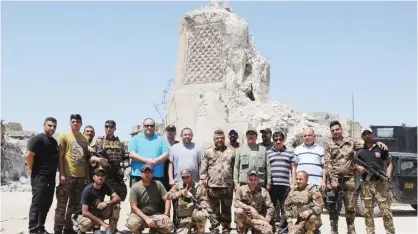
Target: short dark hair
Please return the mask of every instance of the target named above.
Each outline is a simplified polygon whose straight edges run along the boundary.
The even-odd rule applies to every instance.
[[[108,120],[104,123],[106,124],[110,124],[115,127],[116,126],[116,122],[113,120]]]
[[[225,135],[223,130],[216,130],[214,133],[214,135]]]
[[[276,133],[275,131],[272,137],[274,138],[278,137],[282,137],[284,139],[285,138],[285,134],[281,131],[277,131]]]
[[[49,121],[55,123],[56,125],[57,121],[54,117],[48,117],[44,120],[44,124],[47,124],[45,123]]]
[[[337,126],[341,127],[341,125],[339,121],[332,121],[330,124],[330,128],[332,128],[334,126],[339,125]]]
[[[84,128],[84,132],[87,128],[90,128],[94,130],[95,130],[93,126],[92,125],[88,125]]]
[[[193,135],[193,132],[191,128],[187,127],[186,127],[182,129],[180,135],[182,135],[185,130],[190,130],[192,133]]]
[[[80,122],[82,122],[82,118],[80,114],[71,114],[70,117],[70,121],[74,119],[75,120],[80,120]]]

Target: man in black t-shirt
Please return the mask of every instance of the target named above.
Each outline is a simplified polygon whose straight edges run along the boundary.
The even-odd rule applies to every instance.
[[[375,229],[373,217],[374,202],[376,199],[382,214],[383,220],[386,233],[391,234],[395,234],[395,229],[393,223],[392,213],[390,209],[390,199],[388,189],[388,180],[381,180],[378,176],[369,174],[363,166],[356,165],[357,172],[361,173],[364,181],[361,185],[361,194],[364,204],[365,210],[364,214],[367,234],[375,233]],[[358,153],[357,158],[367,164],[376,164],[383,171],[385,162],[387,165],[387,169],[386,173],[390,181],[392,175],[393,167],[388,150],[382,150],[373,139],[372,129],[366,128],[362,130],[362,138],[365,142],[364,147]]]
[[[80,230],[81,233],[86,232],[94,225],[99,225],[104,226],[105,230],[109,230],[114,234],[117,230],[117,222],[119,218],[120,208],[120,198],[117,194],[105,181],[106,175],[106,171],[100,167],[95,169],[93,177],[93,183],[85,187],[82,193],[81,200],[81,215],[77,216],[77,221],[78,227],[74,228]],[[111,201],[103,201],[106,195],[111,197]],[[109,224],[105,224],[104,220],[109,219]]]
[[[56,140],[51,136],[56,132],[57,120],[51,116],[45,119],[43,126],[44,128],[44,132],[39,134],[31,139],[28,148],[26,155],[26,163],[28,172],[31,176],[32,196],[32,200],[29,212],[29,234],[47,234],[44,224],[48,213],[52,203],[55,189],[55,180],[58,164],[58,145]]]

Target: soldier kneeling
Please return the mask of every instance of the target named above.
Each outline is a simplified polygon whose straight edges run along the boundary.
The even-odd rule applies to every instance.
[[[85,187],[82,193],[81,200],[82,209],[81,210],[81,215],[79,214],[76,220],[79,233],[84,233],[88,231],[95,226],[98,230],[102,225],[106,230],[110,230],[111,233],[116,233],[117,221],[119,217],[120,209],[120,198],[109,185],[105,182],[106,174],[105,170],[102,168],[97,168],[94,172],[93,179],[93,183]],[[104,202],[105,195],[111,196],[112,200]],[[109,219],[109,224],[105,224],[104,220]]]
[[[236,192],[234,201],[235,211],[235,219],[237,231],[239,233],[245,233],[248,228],[260,233],[267,234],[272,234],[272,227],[270,224],[271,219],[274,213],[274,207],[271,201],[270,196],[267,190],[259,185],[259,173],[255,170],[250,170],[247,174],[247,185],[240,186]]]
[[[296,176],[296,182],[297,186],[291,191],[285,201],[284,207],[286,219],[288,223],[289,234],[312,234],[322,225],[320,216],[322,212],[324,203],[321,194],[316,187],[308,184],[308,176],[307,172],[303,171],[299,171]]]
[[[167,200],[173,200],[178,199],[177,208],[177,216],[179,224],[177,231],[177,234],[184,234],[191,233],[191,228],[195,229],[197,234],[204,234],[207,218],[203,210],[200,210],[207,208],[208,204],[206,203],[207,199],[205,199],[206,193],[204,188],[200,184],[193,181],[192,175],[191,171],[187,169],[183,169],[181,172],[182,184],[175,184],[168,193],[166,197]],[[197,204],[197,200],[202,201],[203,199],[203,203]]]

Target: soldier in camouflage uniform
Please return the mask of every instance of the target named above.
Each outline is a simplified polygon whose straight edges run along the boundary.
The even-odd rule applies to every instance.
[[[201,162],[200,177],[201,184],[206,188],[207,186],[207,191],[209,206],[209,213],[213,218],[210,219],[211,225],[210,230],[212,234],[219,233],[219,225],[222,224],[222,234],[229,234],[231,230],[231,208],[233,196],[233,188],[232,190],[233,182],[232,177],[233,177],[234,153],[233,149],[225,145],[225,135],[223,131],[217,130],[214,134],[214,145],[206,150],[204,157]],[[220,205],[222,210],[222,214],[220,211]]]
[[[364,204],[365,213],[364,214],[367,234],[375,234],[375,228],[373,216],[374,202],[376,199],[381,211],[385,229],[387,234],[395,234],[395,230],[393,222],[393,217],[390,208],[391,203],[388,188],[388,181],[380,179],[378,176],[370,174],[362,166],[356,165],[357,171],[362,174],[363,182],[361,185],[361,194]],[[380,167],[382,171],[385,163],[387,164],[387,175],[389,180],[391,179],[393,167],[391,160],[391,157],[387,150],[381,150],[373,140],[373,134],[371,129],[367,128],[362,130],[362,137],[365,143],[364,148],[360,150],[357,156],[360,160],[366,163],[374,163]]]
[[[192,199],[193,198],[200,200],[200,207],[205,209],[207,206],[206,190],[198,183],[194,182],[192,176],[192,172],[188,169],[183,169],[181,172],[182,183],[175,184],[168,193],[166,198],[169,200],[178,200],[176,212],[177,212],[178,226],[176,232],[178,234],[186,234],[190,233],[192,227],[195,229],[197,234],[204,234],[205,228],[207,218],[204,212],[200,210],[196,209],[196,205]]]
[[[274,213],[274,207],[271,201],[269,193],[267,190],[259,185],[259,180],[260,180],[258,171],[255,168],[249,171],[247,177],[247,185],[240,186],[236,192],[234,201],[235,211],[235,220],[238,234],[245,233],[246,228],[254,229],[253,234],[258,233],[269,234],[273,233],[272,227],[269,222],[270,222]]]
[[[285,201],[284,208],[285,212],[285,216],[288,223],[289,233],[292,234],[313,234],[321,225],[321,219],[320,217],[323,210],[323,206],[324,204],[321,192],[313,185],[308,185],[308,173],[304,171],[299,171],[296,176],[296,182],[297,186],[291,191]]]
[[[106,181],[115,191],[118,194],[122,201],[126,200],[127,192],[127,188],[124,182],[124,173],[125,169],[129,166],[129,159],[130,158],[126,157],[124,144],[120,141],[118,137],[114,136],[114,133],[116,129],[116,124],[114,120],[109,120],[105,122],[105,130],[106,136],[102,137],[98,137],[92,146],[93,150],[98,155],[95,157],[91,157],[91,163],[94,168],[99,167],[105,168],[108,176],[107,175]]]
[[[341,176],[345,176],[344,191],[344,200],[345,212],[348,234],[355,234],[355,228],[354,222],[355,216],[356,189],[355,174],[355,169],[352,160],[356,151],[364,147],[362,142],[349,137],[343,137],[341,125],[337,120],[330,123],[332,138],[325,142],[324,146],[325,168],[327,176],[327,191],[331,191],[337,189],[339,185],[338,181]],[[330,215],[330,219],[332,231],[333,234],[338,233],[338,216]],[[381,143],[378,143],[381,148],[388,149],[385,145]]]

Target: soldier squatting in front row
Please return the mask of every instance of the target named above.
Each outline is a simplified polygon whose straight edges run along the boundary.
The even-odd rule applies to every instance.
[[[146,163],[140,168],[141,180],[132,185],[129,197],[131,212],[126,222],[126,227],[135,233],[139,233],[145,228],[150,228],[153,233],[171,233],[174,225],[170,219],[171,200],[178,200],[176,213],[180,220],[177,233],[188,233],[192,228],[197,233],[203,233],[208,217],[211,224],[211,234],[219,233],[219,226],[222,225],[222,233],[229,234],[231,230],[231,209],[233,196],[234,178],[236,191],[233,205],[236,209],[234,214],[238,233],[245,233],[250,229],[257,233],[273,233],[270,222],[275,211],[268,190],[271,181],[269,161],[258,152],[235,150],[225,144],[225,133],[218,129],[214,134],[214,145],[206,150],[201,162],[200,175],[200,183],[193,181],[189,167],[181,171],[182,183],[175,184],[168,193],[161,183],[153,179],[154,167]],[[57,188],[57,206],[54,227],[56,233],[73,233],[69,224],[71,214],[81,207],[81,213],[75,215],[77,231],[83,232],[99,224],[114,233],[119,218],[120,202],[125,200],[128,191],[123,180],[125,168],[129,166],[125,153],[124,145],[114,134],[116,123],[110,120],[105,123],[106,137],[100,137],[88,147],[88,140],[77,133],[82,124],[80,115],[71,115],[71,131],[61,135],[58,144],[51,138],[56,126],[56,119],[47,118],[44,124],[45,138],[42,134],[33,139],[28,151],[28,168],[33,179],[32,185],[35,189],[31,210],[30,225],[31,233],[47,233],[44,228],[45,210],[49,203],[44,205],[38,202],[41,185],[53,188],[53,182],[41,181],[41,177],[55,173],[57,164],[46,166],[47,157],[59,159],[60,184]],[[325,143],[324,150],[328,192],[339,188],[339,178],[345,178],[342,183],[345,194],[344,198],[348,233],[355,234],[354,221],[355,190],[356,186],[354,178],[355,170],[368,175],[362,167],[353,163],[355,152],[359,150],[359,158],[365,161],[372,161],[380,165],[386,161],[388,165],[387,175],[390,180],[392,169],[386,146],[381,143],[372,142],[371,131],[362,131],[365,144],[343,137],[341,126],[337,121],[330,124],[332,138]],[[296,177],[296,186],[290,192],[284,203],[285,216],[291,234],[312,233],[321,226],[321,215],[324,203],[321,194],[316,186],[308,185],[308,172],[300,171]],[[371,200],[376,197],[382,212],[386,231],[390,234],[395,234],[388,194],[387,182],[375,178],[362,184],[362,195],[366,208],[365,220],[368,234],[374,234]],[[249,154],[257,155],[253,169],[243,167],[245,161]],[[332,233],[338,233],[335,217],[330,214]],[[87,160],[93,164],[94,172],[92,176],[88,174]],[[74,155],[72,145],[76,142],[81,155]],[[90,179],[94,181],[83,190],[85,181]],[[112,200],[104,202],[104,195],[110,195]],[[65,207],[69,197],[70,202],[67,213]],[[246,172],[246,181],[239,180],[242,176]],[[50,196],[52,190],[45,191],[45,196]],[[56,156],[56,144],[59,149],[59,157]],[[103,221],[107,218],[111,219],[109,225]],[[255,131],[251,130],[248,134],[250,138]],[[45,171],[39,172],[41,163]],[[93,157],[85,156],[88,150]],[[234,167],[241,169],[235,172]],[[48,148],[49,143],[54,146]],[[239,183],[246,184],[239,187]]]

